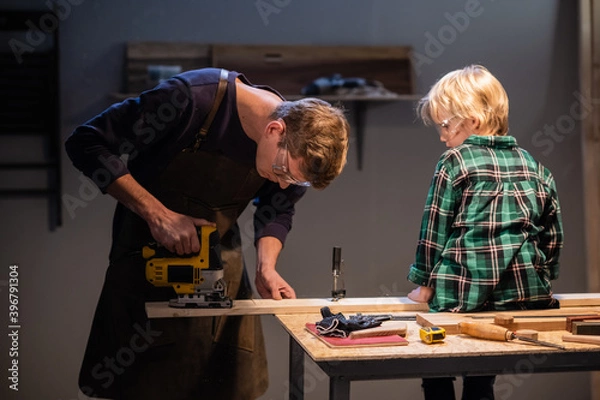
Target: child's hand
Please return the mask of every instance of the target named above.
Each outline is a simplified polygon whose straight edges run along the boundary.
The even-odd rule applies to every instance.
[[[420,286],[415,289],[409,293],[407,297],[411,300],[415,302],[423,303],[427,303],[431,300],[436,290],[430,287]]]

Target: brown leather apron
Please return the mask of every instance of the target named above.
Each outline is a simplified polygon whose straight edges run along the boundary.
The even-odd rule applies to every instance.
[[[268,377],[262,328],[259,316],[147,319],[144,307],[145,301],[164,301],[176,296],[172,288],[157,288],[145,281],[145,263],[139,252],[143,246],[153,240],[146,222],[120,204],[117,208],[109,268],[96,311],[79,379],[82,392],[91,396],[119,399],[158,399],[181,400],[206,398],[221,399],[255,399],[265,392],[268,385]],[[237,163],[217,153],[202,151],[196,153],[181,152],[148,188],[167,208],[183,214],[215,221],[221,237],[222,256],[229,297],[233,299],[247,299],[252,297],[252,288],[243,263],[239,228],[235,222],[264,181],[253,167]]]

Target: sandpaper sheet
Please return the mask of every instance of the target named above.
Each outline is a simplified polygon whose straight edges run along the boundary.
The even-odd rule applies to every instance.
[[[339,338],[319,335],[319,334],[314,323],[306,323],[306,329],[328,346],[334,348],[372,347],[373,346],[401,346],[408,345],[408,340],[398,335],[379,336],[355,339],[347,338]]]

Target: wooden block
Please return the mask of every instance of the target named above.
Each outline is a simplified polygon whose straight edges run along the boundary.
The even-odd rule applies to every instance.
[[[572,329],[573,323],[577,321],[592,320],[600,319],[600,315],[589,315],[585,316],[570,316],[566,318],[566,330],[572,333]]]
[[[514,322],[514,318],[512,315],[508,314],[498,314],[494,316],[494,323],[498,324],[499,325],[505,325],[510,324]]]
[[[589,321],[583,320],[585,321],[574,321],[572,324],[572,328],[571,332],[575,335],[600,335],[600,322]]]
[[[459,330],[458,324],[462,321],[469,319],[468,315],[464,315],[453,313],[417,313],[416,318],[416,322],[420,325],[426,327],[438,326],[445,329],[447,335],[458,334],[460,333],[460,328]]]
[[[517,336],[531,339],[538,340],[539,333],[537,330],[529,329],[523,329],[514,332]]]
[[[353,339],[378,336],[399,335],[405,337],[407,329],[407,325],[405,322],[395,321],[385,321],[380,326],[351,332],[349,336],[352,340]]]
[[[324,336],[320,335],[316,329],[315,324],[307,323],[305,329],[311,333],[328,346],[334,348],[345,348],[368,347],[393,346],[404,346],[409,344],[408,340],[398,335],[379,336],[354,339],[348,338],[341,338]]]
[[[564,330],[565,324],[565,317],[547,317],[543,318],[539,317],[532,318],[515,318],[514,322],[512,323],[500,325],[512,331],[527,329],[542,331]]]

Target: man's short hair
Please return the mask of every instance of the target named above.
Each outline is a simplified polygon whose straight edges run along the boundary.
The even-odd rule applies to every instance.
[[[285,143],[292,157],[301,159],[300,169],[304,177],[317,189],[323,189],[336,177],[341,173],[346,163],[349,140],[349,125],[342,109],[334,106],[327,102],[316,98],[305,98],[297,101],[286,101],[280,104],[271,115],[271,119],[282,119],[286,126]]]

